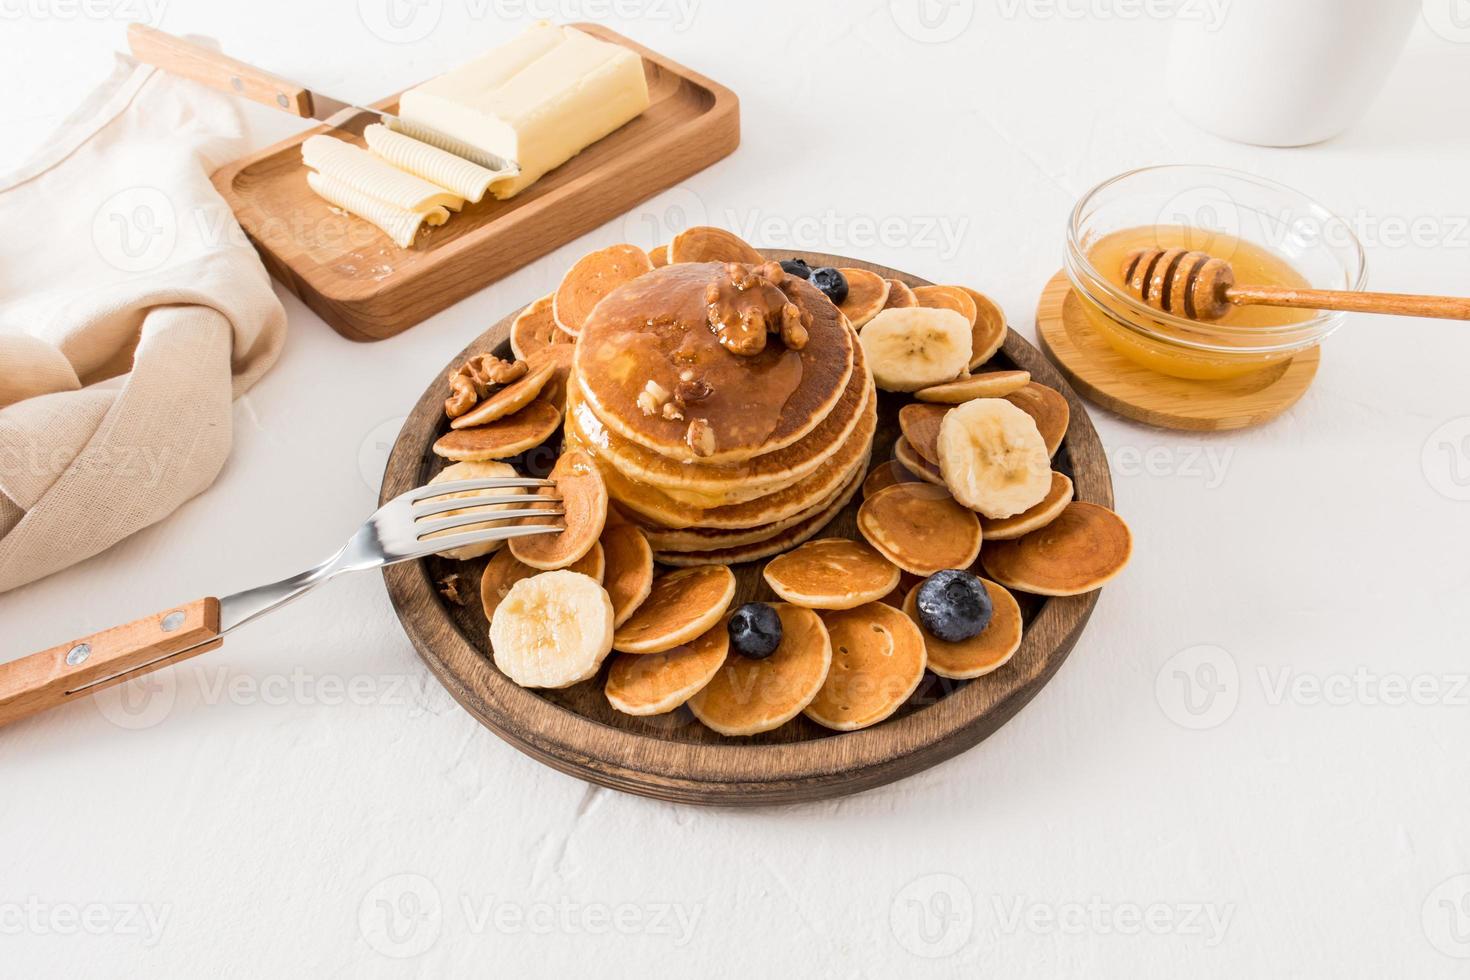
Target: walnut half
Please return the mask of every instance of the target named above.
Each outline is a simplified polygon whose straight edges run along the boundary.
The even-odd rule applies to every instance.
[[[488,394],[491,387],[510,384],[526,374],[529,366],[525,361],[508,362],[489,354],[482,354],[470,358],[448,378],[451,394],[445,402],[445,411],[450,420],[466,413]]]
[[[698,457],[709,457],[715,453],[717,446],[715,434],[713,429],[705,418],[697,417],[690,421],[686,434],[686,443]]]

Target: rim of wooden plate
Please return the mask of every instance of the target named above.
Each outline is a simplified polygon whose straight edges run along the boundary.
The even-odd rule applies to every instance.
[[[421,561],[385,567],[382,573],[396,613],[416,651],[451,695],[475,718],[507,742],[550,767],[595,784],[663,800],[694,804],[748,806],[802,802],[841,796],[879,786],[932,767],[979,743],[1007,722],[1050,680],[1075,645],[1099,598],[1098,590],[1081,596],[1046,599],[1028,625],[1020,649],[1004,668],[905,715],[866,729],[786,744],[697,744],[632,733],[577,714],[511,682],[459,633]],[[1112,483],[1104,450],[1081,400],[1040,351],[1011,329],[1001,351],[1039,382],[1060,390],[1071,405],[1071,419],[1066,438],[1078,498],[1113,507]],[[438,380],[472,354],[494,349],[506,340],[517,309],[480,335],[447,363],[407,417],[387,463],[380,499],[387,500],[420,483],[442,413],[443,391]],[[863,268],[917,287],[930,281],[876,264],[832,254],[761,249],[769,259],[804,257],[810,264]]]

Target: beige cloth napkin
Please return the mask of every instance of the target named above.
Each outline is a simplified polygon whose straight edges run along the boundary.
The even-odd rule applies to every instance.
[[[226,460],[232,437],[231,403],[276,360],[287,320],[261,263],[207,175],[243,151],[239,112],[228,98],[121,58],[116,70],[23,170],[0,178],[0,591],[37,579],[99,552],[158,520],[210,485]]]

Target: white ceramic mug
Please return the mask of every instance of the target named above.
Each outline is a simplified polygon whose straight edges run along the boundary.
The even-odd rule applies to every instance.
[[[1399,55],[1421,6],[1421,0],[1180,0],[1173,24],[1167,70],[1170,99],[1184,116],[1208,131],[1239,142],[1276,146],[1296,146],[1319,142],[1342,132],[1358,119],[1382,86]]]

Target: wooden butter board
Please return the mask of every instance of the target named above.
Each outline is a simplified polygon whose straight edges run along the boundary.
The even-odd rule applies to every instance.
[[[360,129],[354,134],[319,126],[224,167],[211,178],[262,257],[268,270],[338,332],[352,340],[371,341],[393,336],[729,155],[740,142],[738,100],[732,91],[602,26],[584,23],[572,25],[592,35],[633,49],[643,60],[652,104],[642,115],[586,149],[507,202],[487,198],[452,215],[447,224],[421,232],[413,247],[401,249],[373,225],[333,208],[308,188],[299,145],[312,134],[326,133],[362,144]],[[374,107],[396,112],[395,97],[376,103]]]
[[[1166,428],[1194,431],[1223,431],[1263,424],[1295,404],[1309,388],[1320,363],[1320,348],[1315,347],[1281,363],[1236,378],[1220,380],[1191,380],[1166,375],[1144,368],[1116,352],[1090,323],[1064,271],[1058,273],[1045,287],[1037,304],[1037,336],[1042,348],[1079,393],[1101,407],[1130,419]]]
[[[1099,592],[1059,599],[1016,594],[1025,620],[1024,640],[1012,660],[994,673],[971,681],[947,681],[928,673],[908,702],[892,717],[868,729],[844,733],[832,732],[800,716],[775,731],[743,739],[722,736],[702,726],[685,707],[664,716],[632,717],[613,710],[605,698],[606,664],[596,679],[559,691],[522,689],[502,675],[491,660],[487,621],[478,599],[480,576],[487,558],[464,563],[435,557],[384,568],[385,583],[399,619],[418,653],[451,694],[475,717],[509,743],[549,766],[592,783],[668,801],[739,806],[801,802],[847,795],[914,774],[970,748],[998,729],[1047,683],[1075,645],[1098,599]],[[429,448],[448,427],[443,411],[445,374],[471,355],[489,351],[508,356],[507,334],[514,312],[478,337],[439,372],[407,418],[389,459],[381,493],[383,501],[426,482],[445,465]],[[1082,403],[1041,353],[1012,330],[993,365],[1021,367],[1068,397],[1071,425],[1052,465],[1074,479],[1077,499],[1113,506],[1112,484],[1103,448]],[[909,396],[881,393],[872,464],[888,460],[898,432],[897,414]],[[768,258],[804,257],[812,264],[863,268],[919,287],[925,280],[861,260],[824,254],[763,250]],[[760,574],[764,561],[733,566],[739,583],[735,603],[773,598]],[[544,474],[556,459],[550,445],[513,461],[520,469]],[[857,538],[854,501],[820,534]],[[435,584],[458,571],[468,600],[462,607],[441,597]]]

